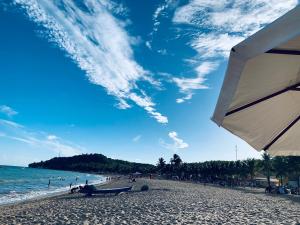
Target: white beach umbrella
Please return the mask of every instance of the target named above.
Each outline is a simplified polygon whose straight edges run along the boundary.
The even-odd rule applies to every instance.
[[[227,69],[226,74],[218,101],[212,120],[218,125],[223,127],[244,140],[257,150],[266,150],[272,155],[300,155],[300,41],[300,6],[297,7],[242,42],[232,48]]]

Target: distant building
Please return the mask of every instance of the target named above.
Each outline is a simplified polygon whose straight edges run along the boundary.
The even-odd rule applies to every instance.
[[[256,186],[261,187],[266,187],[268,186],[268,182],[266,177],[256,177],[254,180],[254,181],[256,185]],[[279,186],[279,180],[275,178],[271,178],[270,180],[271,184],[271,186]]]

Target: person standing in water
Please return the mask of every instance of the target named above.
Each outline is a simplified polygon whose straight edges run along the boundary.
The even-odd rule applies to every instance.
[[[48,185],[48,189],[50,187],[51,181],[49,178]]]
[[[86,180],[86,185],[88,185],[88,180]]]

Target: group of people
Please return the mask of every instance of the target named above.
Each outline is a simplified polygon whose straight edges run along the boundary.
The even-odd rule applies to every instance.
[[[51,179],[49,179],[48,184],[48,188],[50,188],[51,183]],[[72,181],[69,185],[70,189],[72,189],[73,184]],[[77,177],[76,177],[75,181],[77,184],[77,182],[79,178]],[[88,180],[86,179],[85,185],[88,185]],[[60,180],[62,180],[61,178]],[[64,179],[63,178],[63,180],[64,180]]]
[[[299,189],[297,188],[289,188],[286,186],[283,185],[279,186],[267,186],[265,189],[265,193],[282,194],[293,194],[298,195],[299,193]]]

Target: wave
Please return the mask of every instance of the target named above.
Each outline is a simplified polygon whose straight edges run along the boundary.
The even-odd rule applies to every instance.
[[[5,205],[20,202],[26,201],[30,200],[43,198],[53,196],[64,193],[68,192],[70,189],[69,185],[65,187],[62,187],[54,189],[40,190],[31,191],[24,193],[19,193],[15,191],[8,191],[5,193],[1,193],[0,196],[0,205]],[[102,178],[97,181],[93,181],[89,183],[91,184],[100,184],[104,182],[106,182]],[[82,182],[81,184],[78,184],[75,186],[84,185]]]
[[[0,205],[13,203],[47,196],[59,193],[68,191],[71,183],[73,187],[85,183],[87,179],[90,184],[95,183],[101,183],[104,181],[104,177],[100,175],[81,173],[68,171],[64,171],[41,169],[18,167],[4,166],[6,167],[0,168]],[[50,183],[50,186],[47,185]]]

